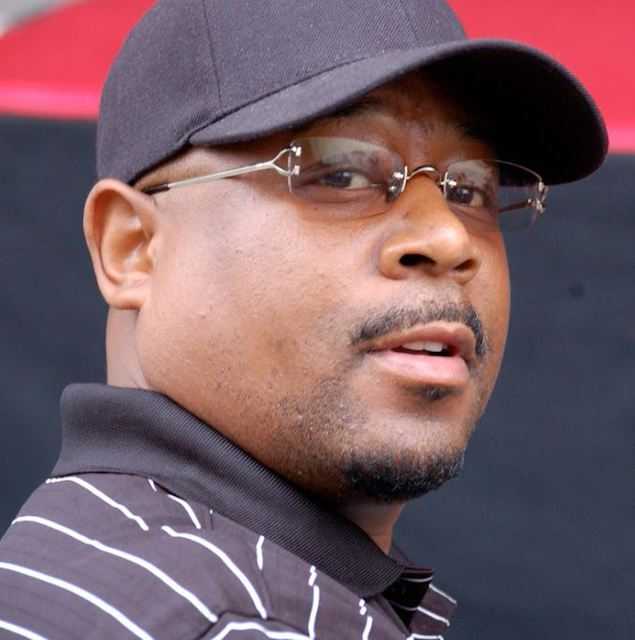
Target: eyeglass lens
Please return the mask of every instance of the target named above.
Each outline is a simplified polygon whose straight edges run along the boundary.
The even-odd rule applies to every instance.
[[[400,155],[390,149],[363,141],[344,138],[315,137],[295,140],[293,146],[300,149],[299,154],[290,154],[289,174],[289,190],[301,198],[314,203],[327,205],[332,216],[350,218],[375,215],[388,209],[392,200],[400,193],[406,180],[405,164]],[[538,214],[536,204],[540,199],[538,175],[520,165],[494,160],[465,160],[450,164],[439,183],[451,210],[468,222],[490,228],[515,229],[531,226]],[[422,179],[431,179],[424,176],[415,176]]]

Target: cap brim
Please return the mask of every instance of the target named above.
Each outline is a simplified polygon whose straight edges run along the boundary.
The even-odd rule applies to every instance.
[[[607,153],[608,137],[603,120],[593,100],[583,86],[559,63],[541,52],[527,46],[503,40],[465,40],[417,49],[391,51],[385,54],[344,64],[257,100],[203,127],[191,135],[188,141],[193,145],[231,143],[254,139],[302,124],[349,104],[375,88],[414,69],[431,67],[442,68],[454,95],[460,96],[461,105],[469,112],[480,113],[488,124],[488,138],[494,145],[500,159],[520,163],[538,172],[548,184],[572,181],[586,176],[599,167]]]

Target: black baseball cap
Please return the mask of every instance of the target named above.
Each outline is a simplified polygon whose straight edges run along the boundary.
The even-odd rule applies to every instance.
[[[131,33],[113,65],[103,92],[98,129],[98,177],[112,177],[131,183],[187,146],[224,144],[252,140],[299,125],[342,108],[377,87],[414,69],[427,69],[446,81],[467,112],[481,115],[488,126],[487,136],[501,159],[520,163],[540,173],[548,185],[580,179],[600,167],[609,145],[603,120],[592,98],[576,78],[554,59],[528,46],[504,40],[468,39],[453,10],[442,0],[159,0]]]

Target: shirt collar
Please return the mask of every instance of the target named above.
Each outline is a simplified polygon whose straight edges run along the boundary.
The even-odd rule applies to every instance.
[[[365,599],[386,592],[396,599],[403,585],[417,585],[406,578],[413,575],[432,577],[430,570],[410,568],[382,552],[362,530],[339,515],[325,509],[280,476],[263,466],[221,434],[160,393],[98,384],[85,384],[66,387],[61,400],[63,438],[61,454],[53,472],[55,476],[92,472],[116,472],[151,477],[177,495],[213,506],[215,511],[268,538],[326,573]],[[418,583],[417,594],[409,593],[407,599],[409,603],[425,594],[427,581]]]

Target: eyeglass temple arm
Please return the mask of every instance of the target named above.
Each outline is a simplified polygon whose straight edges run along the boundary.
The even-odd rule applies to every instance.
[[[533,198],[528,200],[520,201],[506,206],[498,209],[498,213],[502,213],[531,206],[538,204]]]
[[[529,200],[521,201],[508,205],[506,207],[499,209],[499,213],[503,213],[511,210],[523,208],[529,206],[534,206],[540,215],[545,211],[545,202],[548,190],[548,187],[541,183],[539,186],[539,194],[537,198],[530,198]]]
[[[166,191],[175,188],[194,185],[243,175],[260,171],[269,170],[274,170],[280,175],[288,177],[292,171],[283,168],[276,164],[284,155],[293,151],[293,146],[282,150],[271,160],[227,170],[211,174],[174,182],[161,184],[154,187],[143,189],[143,194],[152,195]]]

